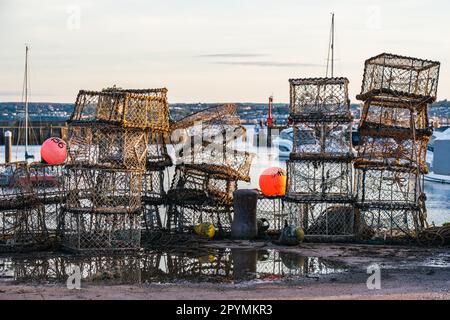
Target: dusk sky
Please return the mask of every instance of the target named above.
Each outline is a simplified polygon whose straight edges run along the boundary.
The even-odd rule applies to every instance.
[[[25,42],[30,45],[31,89],[30,100],[44,102],[73,102],[79,89],[97,90],[114,84],[124,88],[141,88],[168,87],[170,102],[266,102],[269,95],[274,94],[275,102],[288,102],[289,78],[325,76],[331,12],[336,14],[336,75],[349,77],[352,102],[360,89],[365,58],[386,52],[442,61],[438,99],[450,98],[450,2],[446,0],[377,0],[369,1],[233,0],[222,1],[204,0],[133,0],[129,1],[85,0],[0,0],[0,101],[20,101],[24,68]]]

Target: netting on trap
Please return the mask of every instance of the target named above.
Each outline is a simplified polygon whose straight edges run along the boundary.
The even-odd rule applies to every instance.
[[[169,116],[168,105],[166,95],[167,89],[157,89],[153,90],[148,90],[142,93],[123,91],[107,91],[98,92],[81,90],[78,94],[75,105],[74,111],[68,123],[86,122],[93,123],[103,122],[118,125],[129,128],[145,128],[160,131],[169,131]]]
[[[187,232],[192,231],[193,227],[201,223],[212,223],[219,231],[219,233],[224,232],[230,232],[233,218],[233,207],[224,205],[179,205],[169,204],[167,212],[167,229],[176,232]]]
[[[65,187],[66,199],[64,207],[66,212],[79,213],[93,213],[97,212],[103,214],[107,213],[114,214],[119,214],[139,212],[141,208],[142,184],[142,180],[143,176],[141,172],[129,171],[87,169],[77,168],[68,168],[65,180]]]
[[[322,119],[327,116],[344,117],[350,117],[350,102],[348,98],[348,85],[349,81],[345,78],[314,78],[310,79],[290,79],[290,113],[293,118],[300,117],[304,117],[309,118],[309,122]]]
[[[357,191],[357,200],[359,206],[366,206],[395,207],[407,205],[416,205],[423,189],[421,185],[421,175],[413,170],[395,170],[382,168],[372,167],[373,168],[355,169],[355,187]]]
[[[142,230],[148,232],[157,231],[161,231],[166,230],[167,224],[167,205],[143,204],[143,211],[141,225]]]
[[[374,207],[359,210],[363,228],[359,232],[363,237],[370,238],[385,238],[414,237],[423,229],[423,221],[421,212],[419,208],[398,207],[393,209],[391,208]]]
[[[98,213],[94,211],[90,211],[67,210],[64,215],[63,236],[62,243],[65,248],[71,250],[78,252],[113,251],[132,251],[140,249],[141,229],[141,211],[132,213]]]
[[[386,131],[390,133],[390,135],[403,136],[405,135],[410,136],[413,131],[419,132],[429,130],[429,124],[427,110],[427,104],[423,103],[419,105],[412,105],[409,103],[403,103],[403,104],[387,99],[370,99],[364,102],[360,123],[362,130],[366,129],[367,133],[365,134],[376,133],[380,133],[387,134]],[[371,129],[373,131],[367,131]]]
[[[0,251],[9,249],[30,249],[34,248],[38,249],[50,245],[55,239],[51,237],[55,235],[58,227],[59,208],[54,205],[36,205],[27,208],[4,210],[0,210]]]
[[[176,165],[196,165],[201,166],[203,171],[210,174],[216,174],[226,176],[230,179],[246,181],[250,181],[249,172],[254,155],[248,152],[240,151],[229,148],[222,144],[204,143],[196,143],[192,145],[191,144],[179,151],[176,155]]]
[[[352,129],[351,122],[344,123],[334,122],[303,122],[299,123],[296,123],[293,128],[293,148],[292,152],[294,156],[297,154],[314,156],[319,159],[330,155],[336,157],[336,156],[351,157],[352,155]]]
[[[36,162],[30,164],[28,167],[28,173],[30,181],[32,193],[36,197],[39,204],[46,205],[50,208],[54,205],[60,205],[64,200],[65,195],[64,192],[64,181],[65,169],[63,165],[50,165]]]
[[[369,136],[361,135],[360,140],[357,157],[355,164],[359,167],[372,167],[376,165],[385,168],[419,168],[423,172],[427,172],[426,155],[428,142],[428,138],[415,140],[411,139],[405,139],[393,137],[373,136]]]
[[[292,222],[291,219],[293,216],[289,210],[288,205],[283,199],[282,197],[267,197],[260,195],[258,199],[257,206],[257,219],[262,222],[264,219],[269,224],[265,227],[269,232],[274,231],[280,231],[284,226],[285,221]]]
[[[206,171],[204,166],[198,165],[177,165],[170,190],[168,192],[168,198],[171,203],[184,204],[199,204],[219,203],[225,205],[232,205],[233,193],[237,188],[237,181],[230,178],[226,173],[218,172],[210,172]]]
[[[353,188],[352,184],[353,170],[353,165],[351,161],[331,161],[309,160],[296,160],[287,162],[287,179],[286,196],[293,201],[304,202],[337,201],[351,201],[353,198]]]
[[[319,203],[300,203],[296,204],[297,212],[296,220],[300,221],[306,236],[353,236],[355,233],[354,227],[355,217],[354,208],[352,203],[331,203],[321,202]]]
[[[154,171],[145,171],[142,177],[142,203],[147,204],[159,205],[165,203],[167,199],[167,195],[164,186],[165,170],[156,170]]]
[[[15,162],[13,163],[8,163],[0,164],[0,210],[5,210],[22,208],[30,206],[37,203],[37,198],[34,194],[29,173],[28,164],[25,162]]]
[[[149,134],[148,130],[132,128],[125,128],[118,126],[105,123],[97,124],[84,123],[82,124],[73,124],[69,126],[68,143],[69,147],[68,152],[68,164],[72,166],[82,167],[86,168],[90,167],[102,169],[145,170],[147,163],[147,157],[149,141]]]
[[[408,99],[427,99],[431,102],[436,99],[440,66],[439,62],[432,61],[384,53],[366,60],[363,81],[360,95],[357,99],[364,100],[373,96],[381,96],[385,95],[392,96],[399,96]]]

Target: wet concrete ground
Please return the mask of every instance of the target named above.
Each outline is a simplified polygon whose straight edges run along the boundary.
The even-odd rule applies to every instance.
[[[48,253],[31,256],[27,255],[0,256],[0,299],[212,299],[357,299],[361,298],[420,299],[450,299],[450,248],[440,248],[338,244],[316,244],[306,243],[297,247],[281,247],[265,242],[228,241],[209,243],[200,247],[165,250],[156,249],[143,252],[137,256],[101,256],[85,257]],[[380,268],[381,290],[369,290],[366,284],[368,277],[367,268],[376,263]],[[66,284],[67,279],[75,270],[79,266],[81,275],[81,290],[68,290]]]

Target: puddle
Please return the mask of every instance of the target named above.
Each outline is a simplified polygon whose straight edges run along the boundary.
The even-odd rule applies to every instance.
[[[346,272],[346,267],[335,262],[315,257],[306,257],[293,253],[273,250],[222,249],[216,250],[196,252],[192,251],[165,252],[161,251],[149,251],[136,256],[79,256],[67,255],[27,257],[19,256],[0,257],[0,281],[10,281],[22,283],[44,282],[49,283],[64,283],[71,274],[79,267],[82,281],[100,285],[154,283],[173,283],[186,282],[199,283],[203,282],[222,283],[233,283],[247,281],[278,281],[303,277],[314,277],[327,274]]]

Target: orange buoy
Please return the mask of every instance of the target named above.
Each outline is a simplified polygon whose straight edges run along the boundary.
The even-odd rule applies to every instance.
[[[61,138],[53,137],[48,139],[42,144],[40,152],[42,160],[43,160],[48,164],[56,165],[57,164],[62,164],[65,162],[67,155],[67,146],[65,142]]]
[[[266,196],[284,196],[286,191],[286,175],[285,171],[281,168],[275,167],[264,170],[260,176],[259,181],[259,185],[262,193]]]

